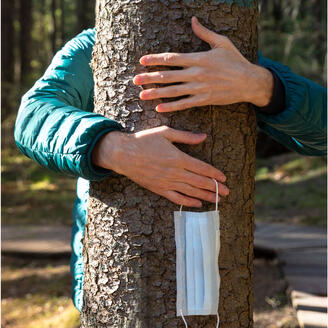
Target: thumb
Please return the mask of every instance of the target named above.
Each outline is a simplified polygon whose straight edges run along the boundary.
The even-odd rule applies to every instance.
[[[227,43],[228,39],[224,36],[218,34],[208,29],[201,24],[195,16],[193,17],[192,18],[192,28],[194,33],[202,40],[208,43],[211,47],[212,48],[222,47],[223,46]]]
[[[198,144],[202,142],[206,139],[207,135],[204,133],[194,133],[187,131],[177,130],[172,128],[166,127],[166,128],[162,130],[162,136],[172,142],[179,143],[190,144],[190,145],[194,144]]]

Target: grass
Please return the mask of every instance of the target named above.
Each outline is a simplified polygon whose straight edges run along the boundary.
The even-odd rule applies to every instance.
[[[327,227],[327,181],[326,158],[305,157],[292,153],[291,154],[283,155],[266,159],[258,159],[256,165],[255,215],[256,220],[268,222],[284,222],[290,224],[302,224],[319,226],[323,227]]]

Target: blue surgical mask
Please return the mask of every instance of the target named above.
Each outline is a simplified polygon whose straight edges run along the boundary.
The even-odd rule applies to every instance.
[[[174,212],[175,230],[176,252],[177,306],[177,316],[181,316],[187,328],[187,325],[184,316],[193,315],[218,315],[218,310],[220,279],[218,265],[218,260],[220,245],[220,228],[218,205],[218,186],[217,181],[213,179],[216,184],[216,207],[215,211],[205,212],[187,212],[182,210]],[[219,324],[219,318],[218,316],[217,328]]]

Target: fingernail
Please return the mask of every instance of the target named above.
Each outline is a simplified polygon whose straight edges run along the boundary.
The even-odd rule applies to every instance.
[[[147,63],[148,57],[147,56],[143,56],[144,57],[141,57],[139,62],[141,63],[139,64],[146,65]]]
[[[166,107],[162,104],[160,104],[156,106],[156,111],[159,112],[163,112],[165,108]]]

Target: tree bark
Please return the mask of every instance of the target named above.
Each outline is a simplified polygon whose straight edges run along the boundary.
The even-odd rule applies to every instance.
[[[167,125],[177,129],[208,133],[208,137],[203,144],[197,146],[177,145],[181,150],[213,165],[223,171],[227,178],[230,195],[219,203],[221,226],[221,244],[219,267],[221,280],[219,310],[221,328],[253,327],[253,270],[254,172],[256,133],[255,115],[249,104],[241,103],[229,106],[210,106],[173,113],[158,114],[153,110],[159,101],[143,102],[138,99],[140,88],[133,85],[132,77],[145,69],[139,65],[139,58],[146,53],[173,52],[190,52],[208,50],[208,45],[201,41],[192,33],[190,22],[194,14],[209,28],[230,38],[248,59],[255,62],[257,55],[257,1],[249,1],[247,6],[242,6],[243,1],[183,0],[160,1],[144,0],[98,0],[96,7],[97,42],[94,48],[92,65],[95,83],[95,111],[121,123],[127,132],[134,132],[162,125]],[[137,185],[125,177],[113,173],[111,177],[103,182],[91,182],[87,222],[83,243],[84,269],[84,303],[81,316],[82,327],[184,327],[182,320],[176,316],[176,270],[173,213],[179,206]],[[186,318],[195,327],[215,327],[216,316],[194,316]],[[205,203],[201,211],[214,210],[213,204]],[[194,207],[184,210],[197,211]]]

